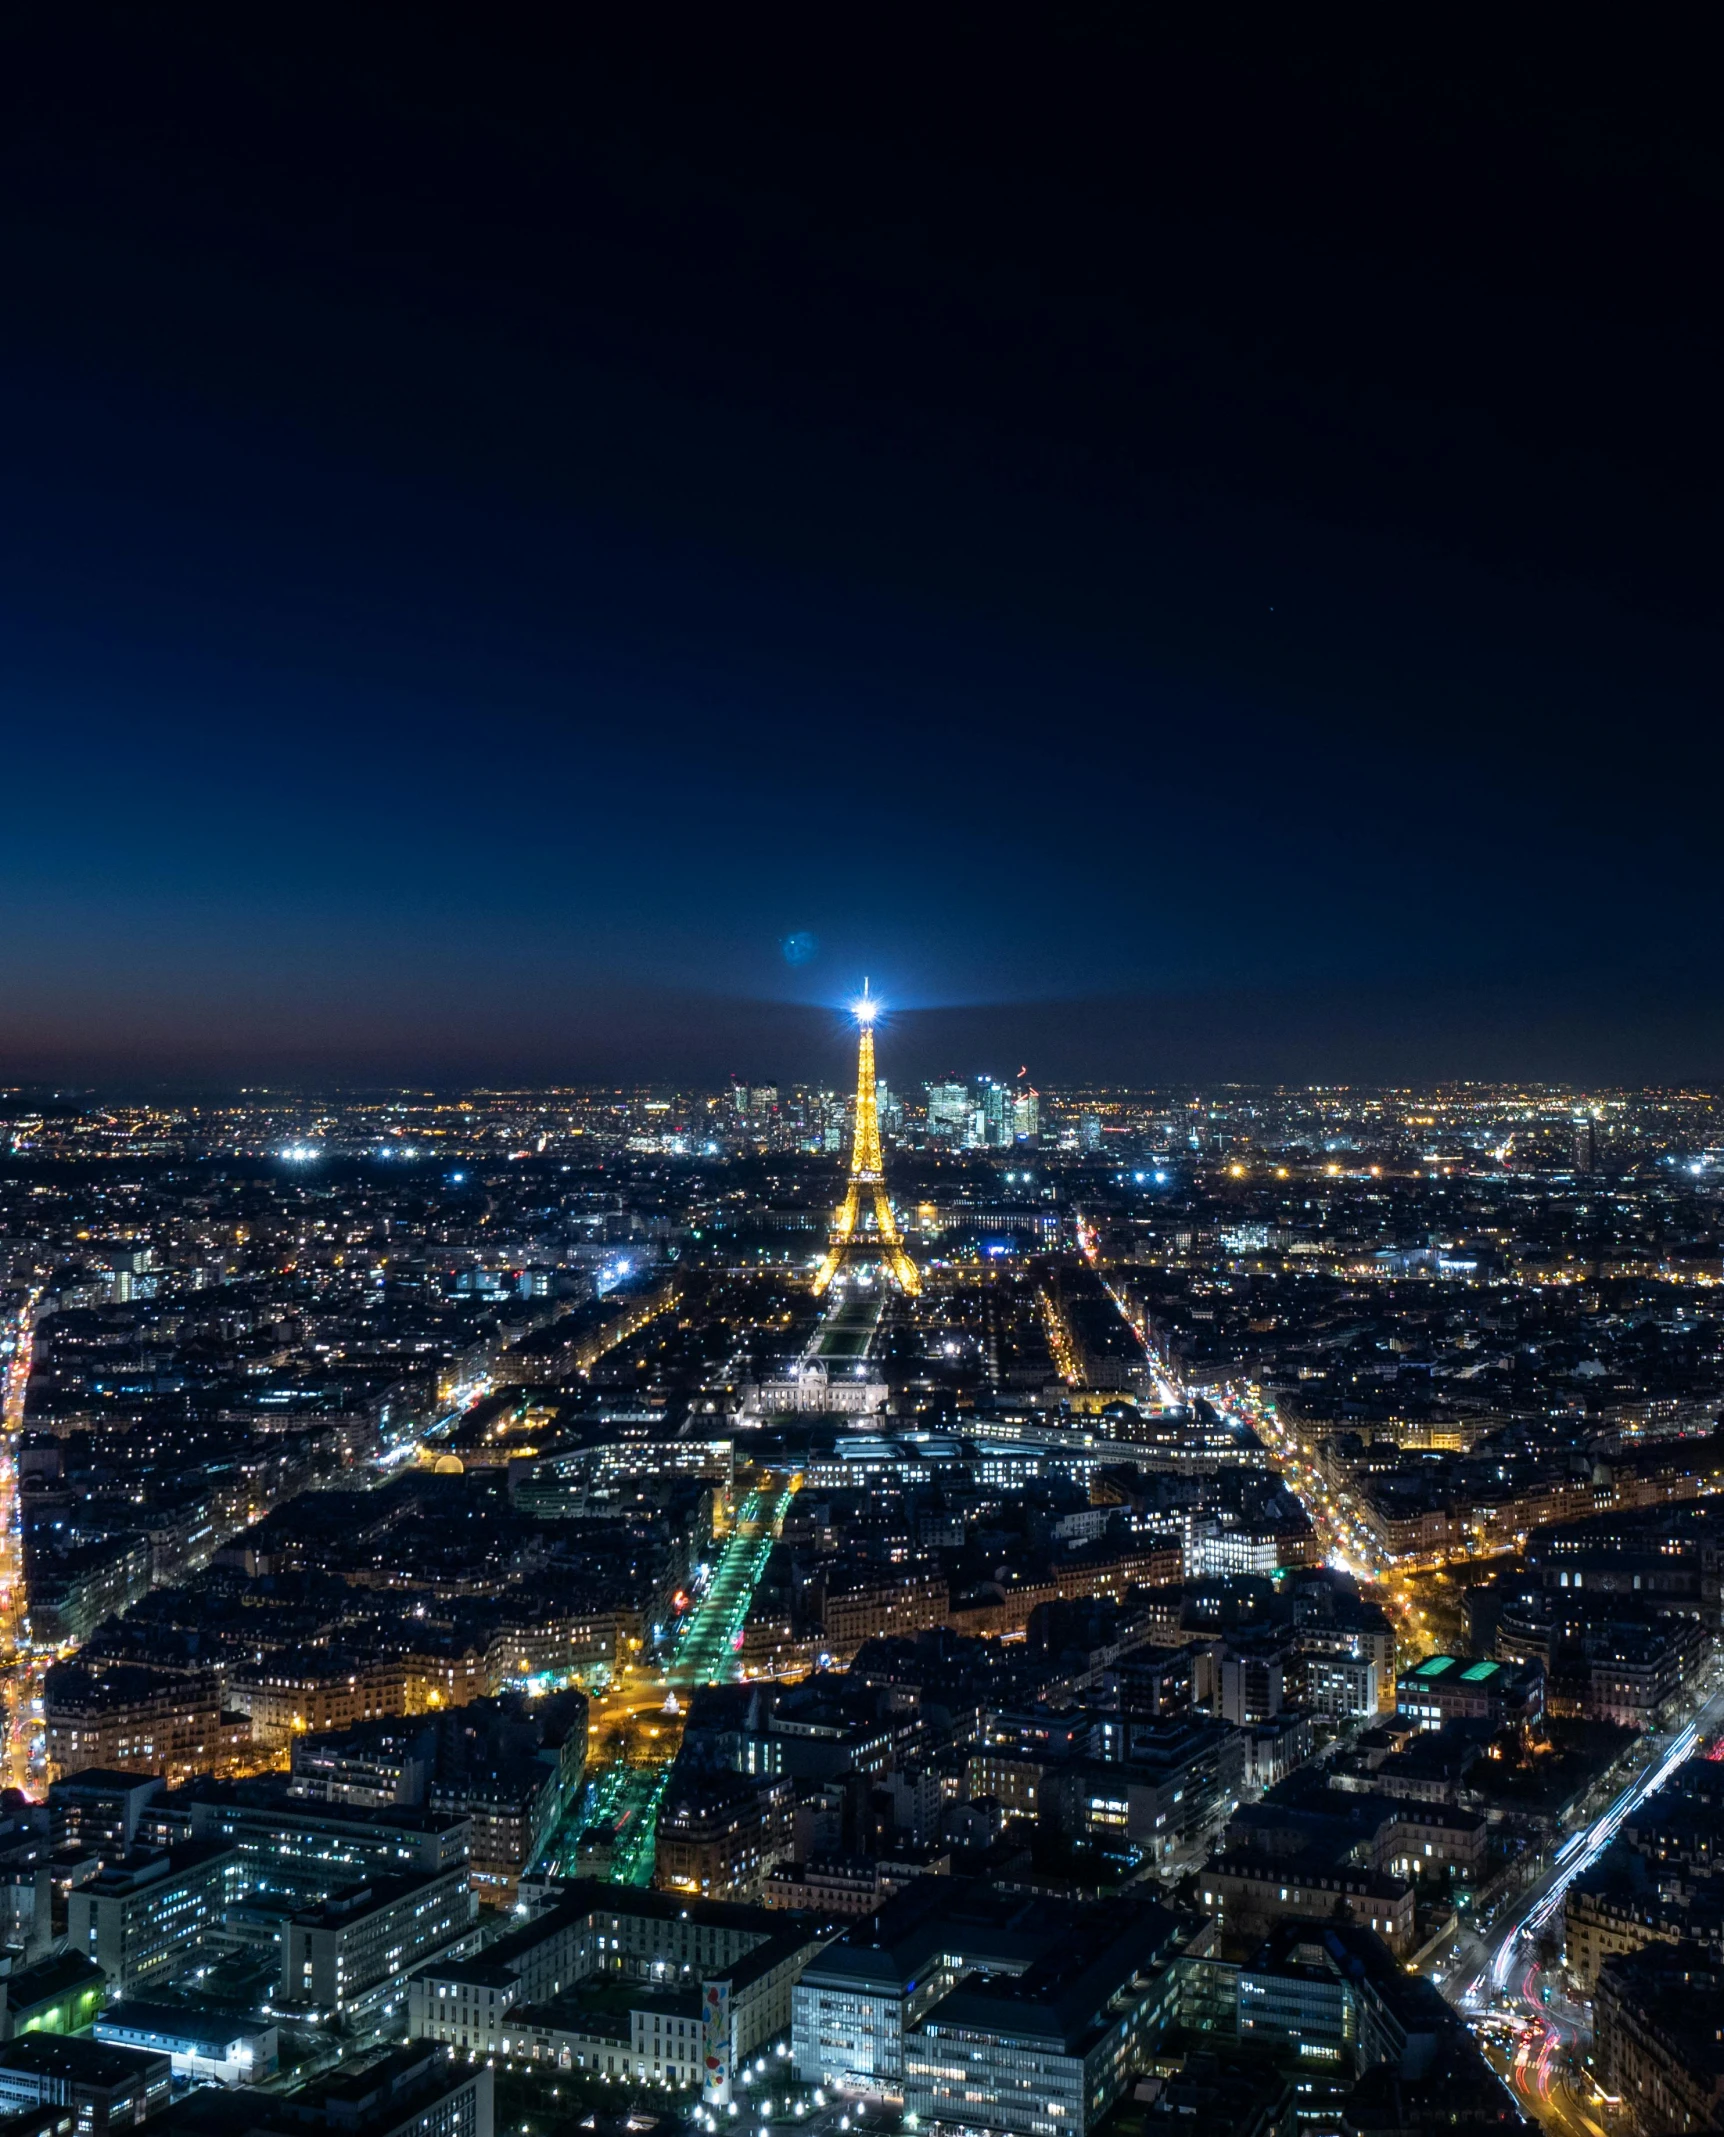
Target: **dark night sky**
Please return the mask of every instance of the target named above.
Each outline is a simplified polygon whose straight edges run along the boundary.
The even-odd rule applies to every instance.
[[[1716,1075],[1724,1071],[1719,869],[1720,153],[1706,54],[1502,23],[1316,42],[1309,22],[1167,28],[1139,9],[906,17],[627,12],[633,32],[471,9],[456,28],[409,11],[17,10],[1,44],[0,671],[9,795],[0,865],[0,1075],[799,1073],[841,1060],[835,1005],[867,974],[896,1006],[899,1068],[1121,1076]]]

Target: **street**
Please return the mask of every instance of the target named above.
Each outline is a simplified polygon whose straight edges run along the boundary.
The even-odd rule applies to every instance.
[[[1600,1859],[1634,1811],[1708,1738],[1724,1727],[1724,1685],[1715,1659],[1696,1686],[1698,1705],[1691,1718],[1638,1743],[1630,1754],[1633,1770],[1603,1805],[1590,1806],[1588,1821],[1562,1844],[1555,1860],[1531,1888],[1508,1904],[1502,1925],[1484,1936],[1463,1929],[1443,1970],[1432,1975],[1443,1994],[1463,2012],[1486,2054],[1531,2116],[1571,2137],[1607,2137],[1584,2061],[1590,2042],[1590,2011],[1566,1997],[1538,1956],[1538,1942],[1545,1933],[1560,1935],[1563,1898],[1571,1883]],[[1380,1568],[1372,1538],[1334,1496],[1291,1430],[1253,1403],[1241,1406],[1316,1528],[1327,1560],[1365,1581],[1381,1581],[1380,1592],[1398,1618],[1397,1646],[1410,1651],[1422,1645],[1406,1583]],[[1188,1399],[1151,1357],[1151,1367],[1164,1403]]]
[[[24,1646],[26,1607],[17,1452],[34,1349],[34,1319],[40,1293],[32,1292],[21,1305],[11,1330],[11,1350],[5,1366],[3,1397],[0,1401],[0,1692],[4,1699],[4,1753],[0,1764],[5,1786],[28,1787],[35,1745],[35,1710],[44,1663],[27,1655]]]
[[[681,1720],[689,1693],[700,1685],[734,1680],[741,1672],[738,1654],[747,1613],[795,1492],[796,1480],[767,1475],[747,1496],[710,1577],[677,1631],[668,1659],[623,1662],[610,1689],[592,1701],[590,1739],[596,1753],[608,1742],[612,1756],[596,1763],[578,1798],[556,1831],[538,1867],[558,1875],[577,1875],[578,1841],[583,1830],[606,1825],[615,1832],[610,1874],[618,1883],[650,1884],[654,1865],[656,1816],[681,1739]]]
[[[1599,1860],[1635,1809],[1667,1781],[1679,1765],[1724,1724],[1724,1697],[1714,1664],[1706,1681],[1711,1687],[1692,1719],[1656,1736],[1635,1773],[1600,1813],[1563,1843],[1551,1868],[1509,1907],[1506,1924],[1488,1938],[1466,1937],[1437,1986],[1462,2010],[1530,2113],[1574,2136],[1604,2137],[1603,2126],[1589,2101],[1583,2061],[1590,2030],[1586,2009],[1569,2001],[1539,1963],[1535,1946],[1541,1932],[1559,1932],[1563,1897],[1573,1880]],[[1510,2034],[1519,2042],[1511,2057],[1505,2045]]]

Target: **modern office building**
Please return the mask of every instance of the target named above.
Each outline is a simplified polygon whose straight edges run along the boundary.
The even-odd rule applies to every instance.
[[[397,1805],[376,1808],[302,1799],[281,1790],[240,1792],[220,1785],[193,1794],[181,1820],[193,1841],[230,1846],[240,1858],[245,1888],[311,1900],[338,1886],[377,1875],[436,1874],[468,1863],[471,1821],[465,1814]]]
[[[917,1880],[865,1921],[819,1951],[805,1966],[793,1996],[792,2051],[797,2073],[805,2082],[851,2093],[904,2097],[906,2040],[920,2019],[967,1975],[1007,1976],[1024,1972],[1046,1953],[1074,1919],[1070,1907],[997,1889],[977,1880],[930,1877]]]
[[[39,2107],[69,2107],[75,2112],[78,2137],[109,2137],[107,2133],[136,2126],[165,2110],[171,2098],[172,2070],[166,2054],[145,2053],[86,2038],[34,2033],[0,2046],[0,2117],[11,2117]]]
[[[1313,1654],[1305,1659],[1305,1702],[1314,1714],[1337,1720],[1373,1717],[1379,1710],[1379,1684],[1375,1661],[1341,1655]]]
[[[1116,1760],[1076,1759],[1046,1766],[1040,1785],[1040,1812],[1076,1839],[1137,1848],[1161,1865],[1194,1852],[1224,1825],[1244,1785],[1245,1741],[1238,1729],[1194,1713],[1133,1722],[1126,1733],[1124,1757]]]
[[[1044,1940],[1007,1919],[992,1923],[943,1920],[920,1884],[887,1904],[864,1930],[850,1933],[821,1951],[804,1970],[793,1995],[792,2054],[797,2075],[806,2083],[855,2094],[903,2097],[905,2038],[911,2026],[956,1979],[960,1953],[947,1947],[972,1945],[997,1967],[1026,1967]],[[961,1887],[950,1896],[955,1906],[962,1904]]]
[[[165,1784],[161,1774],[85,1766],[52,1782],[48,1792],[49,1811],[56,1844],[92,1850],[110,1861],[128,1856],[138,1843],[140,1822],[148,1805],[161,1794]]]
[[[291,1793],[318,1802],[374,1808],[424,1804],[435,1762],[436,1740],[434,1726],[422,1717],[387,1717],[359,1723],[347,1730],[295,1737],[291,1747]]]
[[[1106,2116],[1158,2049],[1180,2012],[1181,1961],[1207,1951],[1210,1927],[1151,1903],[1112,1905],[1101,1918],[1081,1917],[1023,1973],[963,1979],[924,2015],[904,2043],[904,2104],[921,2129],[955,2137],[978,2129],[1020,2137],[1053,2137],[1090,2131]]]
[[[195,1843],[113,1865],[69,1893],[67,1949],[95,1961],[119,1997],[150,1991],[172,1980],[217,1926],[239,1873],[239,1859],[234,1850],[216,1845]]]
[[[467,1934],[478,1911],[464,1864],[435,1873],[380,1876],[336,1892],[320,1907],[294,1915],[284,1927],[280,1983],[283,1997],[344,2018],[364,2013],[381,2000],[393,1983],[402,1983],[411,1969]]]
[[[1424,1976],[1409,1976],[1381,1937],[1370,1931],[1331,1921],[1283,1921],[1238,1975],[1238,2034],[1243,2045],[1271,2047],[1314,2069],[1329,2067],[1356,2075],[1385,2062],[1416,2078],[1430,2067],[1439,2042],[1456,2023],[1454,2014]]]

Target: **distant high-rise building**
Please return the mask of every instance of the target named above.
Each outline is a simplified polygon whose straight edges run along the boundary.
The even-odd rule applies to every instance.
[[[989,1080],[983,1089],[983,1109],[985,1140],[989,1147],[1010,1147],[1014,1140],[1014,1095],[1010,1087]]]
[[[1597,1168],[1597,1138],[1595,1121],[1591,1115],[1576,1116],[1573,1126],[1573,1169],[1578,1174],[1592,1174]]]
[[[1034,1088],[1024,1087],[1015,1097],[1013,1111],[1014,1138],[1019,1142],[1035,1141],[1039,1135],[1039,1094]]]
[[[928,1135],[958,1141],[964,1141],[969,1124],[971,1106],[969,1090],[963,1083],[930,1084],[926,1088],[926,1107]]]
[[[1092,1113],[1080,1114],[1078,1125],[1078,1144],[1080,1151],[1087,1154],[1099,1151],[1102,1139],[1101,1123],[1099,1117]]]

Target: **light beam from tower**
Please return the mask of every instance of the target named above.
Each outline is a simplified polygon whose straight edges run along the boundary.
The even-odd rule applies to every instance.
[[[885,1188],[875,1075],[874,1024],[880,1003],[870,995],[866,979],[862,996],[852,1007],[859,1026],[858,1070],[851,1160],[845,1197],[837,1213],[828,1248],[813,1282],[815,1295],[823,1294],[844,1266],[874,1263],[909,1296],[920,1293],[920,1274],[905,1247]],[[864,1225],[864,1208],[872,1209],[873,1228]]]

